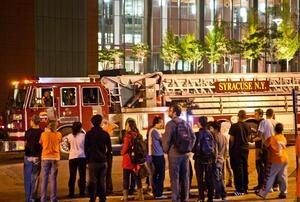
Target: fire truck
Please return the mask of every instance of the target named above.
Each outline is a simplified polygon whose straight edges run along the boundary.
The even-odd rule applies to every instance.
[[[71,132],[71,126],[74,121],[82,121],[84,133],[92,127],[90,121],[91,117],[96,114],[102,114],[104,118],[117,125],[111,137],[114,148],[120,148],[122,143],[122,131],[128,118],[132,118],[136,120],[139,129],[144,137],[154,117],[159,115],[166,122],[170,120],[167,113],[169,104],[176,103],[181,105],[183,109],[182,117],[192,125],[194,130],[198,130],[196,124],[199,116],[204,115],[208,116],[210,120],[220,120],[232,123],[237,121],[238,110],[245,109],[248,115],[250,124],[254,116],[254,110],[260,108],[264,110],[271,108],[276,112],[276,121],[284,123],[285,133],[292,142],[295,134],[294,119],[292,89],[298,90],[300,83],[300,73],[281,73],[225,74],[165,74],[158,72],[152,74],[138,75],[100,76],[91,76],[84,78],[41,78],[36,81],[15,82],[7,107],[7,129],[11,139],[20,142],[15,149],[23,149],[24,131],[28,129],[31,117],[35,114],[39,115],[42,120],[41,126],[45,127],[48,119],[56,119],[58,123],[58,130],[65,136]],[[67,144],[62,144],[61,149],[63,153],[68,151]]]

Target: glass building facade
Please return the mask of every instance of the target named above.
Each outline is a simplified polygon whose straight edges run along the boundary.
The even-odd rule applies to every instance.
[[[98,38],[99,49],[106,48],[112,48],[124,50],[124,66],[128,72],[133,72],[138,73],[143,72],[166,71],[170,68],[161,60],[160,55],[163,40],[168,30],[173,32],[176,37],[184,37],[188,34],[193,34],[204,43],[206,34],[209,32],[208,26],[213,24],[213,21],[223,21],[224,28],[226,38],[242,41],[248,31],[248,17],[250,8],[254,10],[258,13],[260,26],[268,30],[275,27],[274,19],[281,17],[278,11],[282,8],[282,0],[98,0],[99,7],[98,18],[99,27]],[[257,67],[251,72],[276,72],[286,71],[285,66],[272,58],[266,53],[262,53],[261,59],[255,61]],[[150,45],[151,51],[150,57],[143,64],[131,58],[131,49],[133,45],[142,42]],[[231,72],[250,72],[249,61],[243,58],[241,54],[232,56],[232,68]],[[295,30],[298,30],[299,20],[299,8],[300,4],[298,0],[289,0],[290,12],[295,16],[296,25]],[[298,51],[290,62],[291,69],[288,71],[300,71]],[[184,72],[189,72],[192,70],[183,61],[179,61],[176,66],[176,70]],[[203,72],[209,72],[209,68],[204,68]],[[224,71],[219,66],[218,72]],[[101,63],[98,70],[102,70]],[[206,61],[205,66],[209,66]]]

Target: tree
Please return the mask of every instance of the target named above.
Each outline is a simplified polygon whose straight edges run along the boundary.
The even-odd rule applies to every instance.
[[[178,45],[177,45],[174,34],[172,32],[168,31],[166,37],[164,38],[161,53],[160,55],[163,60],[164,60],[165,64],[166,64],[170,66],[170,70],[175,70],[175,66],[180,57]]]
[[[224,35],[223,29],[221,25],[220,28],[216,23],[215,24],[212,30],[206,35],[205,39],[207,46],[207,56],[210,64],[213,64],[211,71],[211,73],[212,73],[216,72],[217,64],[217,62],[221,60],[221,59],[225,53],[226,49],[226,45],[227,41]]]
[[[101,49],[98,54],[98,61],[103,63],[104,70],[108,70],[109,68],[109,64],[112,63],[114,64],[114,67],[119,66],[121,63],[121,59],[123,56],[124,55],[122,50],[116,49]]]
[[[226,45],[226,49],[224,57],[228,57],[229,59],[228,66],[226,69],[226,64],[227,62],[225,58],[224,59],[224,71],[228,73],[232,71],[232,59],[233,55],[240,54],[242,51],[242,45],[240,41],[232,39],[233,40],[227,40]]]
[[[124,56],[124,52],[122,50],[118,49],[111,49],[111,57],[114,64],[114,68],[117,69],[119,69],[121,65],[121,60]]]
[[[133,59],[137,59],[139,61],[143,63],[144,59],[146,59],[150,53],[150,49],[148,45],[144,43],[137,43],[139,44],[135,44],[132,49],[132,57]]]
[[[289,62],[294,56],[300,45],[298,37],[298,33],[295,32],[295,28],[293,19],[289,11],[289,1],[285,0],[283,2],[283,7],[282,11],[283,19],[282,23],[279,26],[278,30],[281,34],[281,36],[279,37],[274,39],[274,45],[276,50],[275,55],[275,56],[278,60],[282,60],[285,59],[287,64],[287,73],[289,70]]]
[[[183,39],[179,39],[179,44],[178,42],[180,53],[181,59],[189,62],[189,66],[192,62],[193,64],[194,70],[197,71],[200,66],[201,68],[202,64],[204,54],[205,56],[205,51],[201,41],[197,41],[195,40],[195,36],[191,34],[189,34]]]
[[[98,54],[98,61],[103,63],[103,70],[108,70],[109,68],[110,61],[111,63],[113,60],[111,52],[111,50],[109,49],[103,48],[105,49],[101,49]]]
[[[253,60],[261,58],[260,57],[261,53],[263,50],[265,46],[266,42],[266,38],[264,32],[261,31],[258,26],[258,16],[257,12],[252,9],[251,8],[249,12],[248,23],[248,33],[247,35],[242,42],[243,55],[244,57],[245,58],[250,60],[250,72],[252,72],[253,68]]]

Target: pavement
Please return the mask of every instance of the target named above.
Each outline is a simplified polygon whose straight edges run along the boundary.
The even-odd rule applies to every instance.
[[[0,202],[20,202],[24,201],[23,168],[20,157],[23,155],[19,153],[15,154],[11,153],[8,155],[12,156],[12,161],[4,154],[0,154]],[[267,201],[286,201],[290,202],[295,201],[296,195],[295,196],[296,188],[296,164],[295,149],[293,145],[288,148],[289,163],[288,170],[288,198],[282,200],[276,199],[279,193],[277,192],[270,193]],[[255,162],[254,151],[252,148],[249,155],[249,194],[242,196],[232,196],[234,188],[227,189],[228,195],[228,201],[264,201],[260,197],[256,196],[251,188],[255,186],[257,177],[255,169]],[[88,198],[77,198],[71,199],[67,198],[68,190],[68,160],[63,160],[59,162],[58,185],[58,195],[59,201],[66,202],[72,201],[89,202]],[[113,162],[113,174],[114,196],[109,196],[107,200],[108,202],[117,201],[121,201],[122,185],[122,171],[121,164],[122,156],[115,156]],[[166,165],[166,170],[165,189],[164,194],[170,197],[166,200],[158,200],[163,202],[167,201],[171,201],[170,196],[171,196],[169,175],[168,174],[168,165]],[[191,194],[192,196],[190,201],[197,201],[196,179],[194,174],[192,185]],[[155,201],[151,195],[145,194],[145,200],[150,201]],[[17,163],[17,159],[19,159]]]

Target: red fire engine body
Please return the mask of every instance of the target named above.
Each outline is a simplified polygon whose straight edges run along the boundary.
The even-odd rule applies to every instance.
[[[87,132],[91,127],[90,118],[96,114],[102,114],[104,118],[117,125],[112,136],[114,146],[120,146],[122,139],[121,131],[125,128],[125,123],[128,118],[134,118],[142,134],[145,135],[148,127],[155,116],[161,116],[166,123],[170,119],[167,115],[168,106],[172,103],[180,103],[184,108],[183,117],[196,129],[197,118],[201,115],[209,116],[211,120],[218,120],[223,119],[235,123],[237,112],[241,109],[247,110],[250,119],[253,118],[255,108],[262,108],[265,112],[267,108],[273,108],[276,114],[276,120],[284,123],[286,134],[294,134],[295,128],[293,122],[294,117],[293,110],[292,89],[298,89],[300,85],[300,74],[296,73],[256,74],[172,74],[152,73],[154,74],[138,75],[106,76],[100,79],[96,76],[84,78],[41,78],[37,81],[29,82],[15,82],[7,107],[7,129],[12,140],[20,140],[24,137],[24,133],[30,126],[30,117],[37,113],[42,119],[42,127],[46,126],[47,119],[56,119],[58,123],[58,129],[64,136],[71,132],[71,126],[74,121],[81,121],[83,125],[83,130]],[[23,149],[22,142],[15,149]],[[62,145],[62,151],[67,151],[66,147]]]

